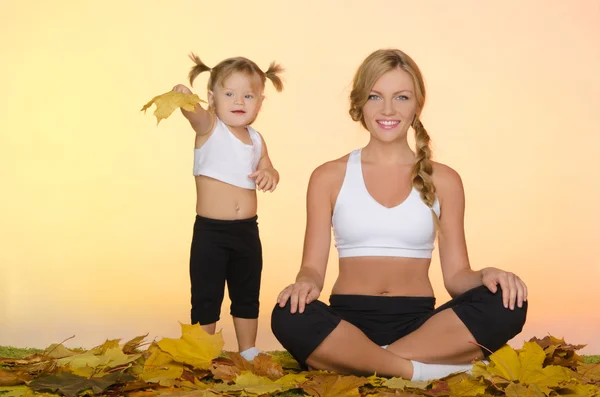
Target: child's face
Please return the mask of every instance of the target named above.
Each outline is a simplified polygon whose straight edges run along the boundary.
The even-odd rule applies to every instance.
[[[259,113],[263,100],[261,79],[257,76],[239,72],[234,72],[221,83],[216,85],[214,91],[208,91],[208,97],[209,103],[215,110],[216,115],[227,125],[233,127],[244,127],[251,124]]]

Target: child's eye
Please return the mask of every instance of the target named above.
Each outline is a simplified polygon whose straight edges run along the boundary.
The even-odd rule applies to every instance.
[[[232,97],[233,95],[233,94],[229,92],[224,94],[228,97]]]
[[[252,99],[254,96],[250,94],[248,94],[244,96],[246,97],[244,98],[248,99]]]
[[[368,96],[368,100],[376,100],[381,98],[378,95],[372,94]]]

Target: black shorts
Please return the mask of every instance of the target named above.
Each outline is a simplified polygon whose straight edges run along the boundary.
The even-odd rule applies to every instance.
[[[262,248],[258,228],[257,217],[241,220],[217,220],[196,216],[191,248],[190,263],[191,297],[191,323],[210,324],[219,320],[226,281],[231,303],[230,314],[235,317],[250,319],[258,319],[259,309],[259,293],[261,281],[262,265]]]
[[[477,343],[493,351],[497,350],[520,332],[525,322],[527,307],[527,301],[523,306],[512,311],[503,307],[501,290],[493,295],[486,286],[480,286],[464,293],[436,309],[434,297],[397,297],[354,295],[331,295],[329,306],[318,300],[306,306],[304,313],[291,314],[289,301],[283,309],[276,305],[272,313],[271,326],[274,334],[285,349],[289,351],[302,366],[306,368],[306,360],[310,355],[337,326],[341,320],[345,320],[360,329],[370,340],[381,346],[388,345],[416,330],[432,316],[446,309],[452,309],[457,315],[474,337]],[[487,350],[482,349],[484,356],[490,355]]]

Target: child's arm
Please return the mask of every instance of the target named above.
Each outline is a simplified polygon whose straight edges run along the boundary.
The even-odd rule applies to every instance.
[[[276,188],[280,179],[278,171],[273,166],[269,156],[265,140],[262,139],[262,155],[255,172],[249,175],[250,178],[256,178],[255,182],[258,190],[273,192]]]
[[[214,121],[213,116],[210,112],[206,110],[199,103],[195,105],[195,111],[193,112],[187,111],[181,108],[181,111],[184,116],[190,122],[191,126],[196,133],[196,134],[201,136],[209,133],[212,129]],[[179,84],[173,87],[172,91],[179,92],[187,94],[192,94],[191,90],[187,86]]]

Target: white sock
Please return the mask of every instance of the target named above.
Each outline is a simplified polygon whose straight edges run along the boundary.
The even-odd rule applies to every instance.
[[[437,364],[429,364],[410,360],[413,365],[413,376],[411,381],[427,381],[442,378],[456,372],[466,372],[471,373],[472,368],[472,364],[451,365]]]
[[[387,347],[390,345],[383,345],[381,346],[380,347],[387,350]]]
[[[241,356],[245,358],[247,361],[251,361],[257,356],[261,353],[261,351],[255,347],[253,347],[241,352],[240,351]]]

